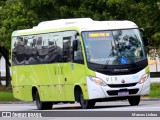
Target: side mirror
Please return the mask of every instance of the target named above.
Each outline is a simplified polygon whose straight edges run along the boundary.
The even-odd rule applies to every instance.
[[[75,36],[76,39],[78,35],[79,37],[79,33],[77,31],[74,36]]]
[[[144,32],[144,28],[139,28],[140,32],[144,33],[142,32]]]
[[[147,37],[143,37],[143,41],[145,46],[146,46],[150,45],[148,44],[148,40]]]
[[[78,40],[77,39],[73,41],[73,51],[77,51],[78,49]]]

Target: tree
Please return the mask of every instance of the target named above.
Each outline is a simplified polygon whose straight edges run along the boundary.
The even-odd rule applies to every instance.
[[[35,11],[33,12],[37,15],[38,19],[37,18],[38,22],[49,20],[56,19],[60,18],[59,17],[59,9],[60,9],[59,7],[58,0],[29,0],[31,1],[26,0],[22,0],[22,2],[24,5],[25,6],[26,6],[28,10]]]
[[[27,9],[22,2],[19,2],[19,0],[7,0],[5,4],[0,10],[0,17],[1,15],[0,22],[1,20],[0,29],[0,42],[4,44],[3,47],[1,44],[1,52],[4,57],[6,61],[6,86],[7,88],[10,84],[10,72],[9,68],[10,64],[9,60],[10,52],[11,40],[11,36],[12,32],[18,29],[25,29],[30,28],[35,25],[37,24],[37,18],[36,13],[35,15],[33,11]]]
[[[107,0],[106,4],[107,6],[108,11],[111,19],[125,20],[130,20],[134,22],[140,27],[144,28],[145,32],[145,36],[150,39],[149,40],[150,45],[154,45],[151,43],[154,43],[155,40],[158,41],[158,38],[154,36],[156,36],[156,34],[160,32],[159,19],[160,21],[160,9],[159,2],[156,1],[158,0]],[[156,45],[159,46],[160,44],[160,42],[156,42]],[[154,37],[154,42],[153,40]]]
[[[159,23],[160,17],[160,3],[156,0],[29,0],[31,1],[25,0],[1,0],[0,3],[0,42],[2,42],[6,45],[4,49],[8,50],[7,54],[8,57],[11,44],[10,37],[12,32],[18,29],[24,29],[31,28],[39,23],[39,22],[49,20],[67,18],[72,18],[89,17],[96,20],[130,20],[136,23],[139,27],[143,27],[145,31],[145,36],[149,38],[149,42],[151,46],[152,45],[159,47],[160,44],[159,39],[160,27]],[[9,57],[5,58],[9,61]]]

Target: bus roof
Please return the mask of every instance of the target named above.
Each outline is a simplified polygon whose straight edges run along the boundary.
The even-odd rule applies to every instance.
[[[84,31],[101,30],[105,30],[120,29],[137,28],[139,27],[134,23],[130,21],[125,20],[123,21],[97,21],[93,20],[90,18],[76,18],[74,19],[63,19],[47,21],[42,22],[37,25],[39,26],[36,26],[30,29],[18,30],[13,32],[12,35],[13,36],[27,35],[28,34],[44,33],[44,32],[49,30],[54,31],[63,31],[64,28],[66,30],[68,27],[68,30],[79,30],[80,32]]]

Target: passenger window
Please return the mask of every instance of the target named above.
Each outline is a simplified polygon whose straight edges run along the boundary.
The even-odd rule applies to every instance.
[[[71,61],[71,37],[64,37],[63,40],[63,62],[67,62]]]
[[[13,61],[13,65],[16,65],[14,64],[19,65],[20,65],[24,64],[25,60],[25,52],[24,48],[25,46],[23,37],[17,37],[13,39],[13,54],[12,55],[13,59],[12,63]]]

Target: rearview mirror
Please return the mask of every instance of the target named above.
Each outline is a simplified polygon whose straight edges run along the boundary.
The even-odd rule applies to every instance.
[[[144,28],[139,28],[140,32],[144,33],[142,32],[144,32]]]

